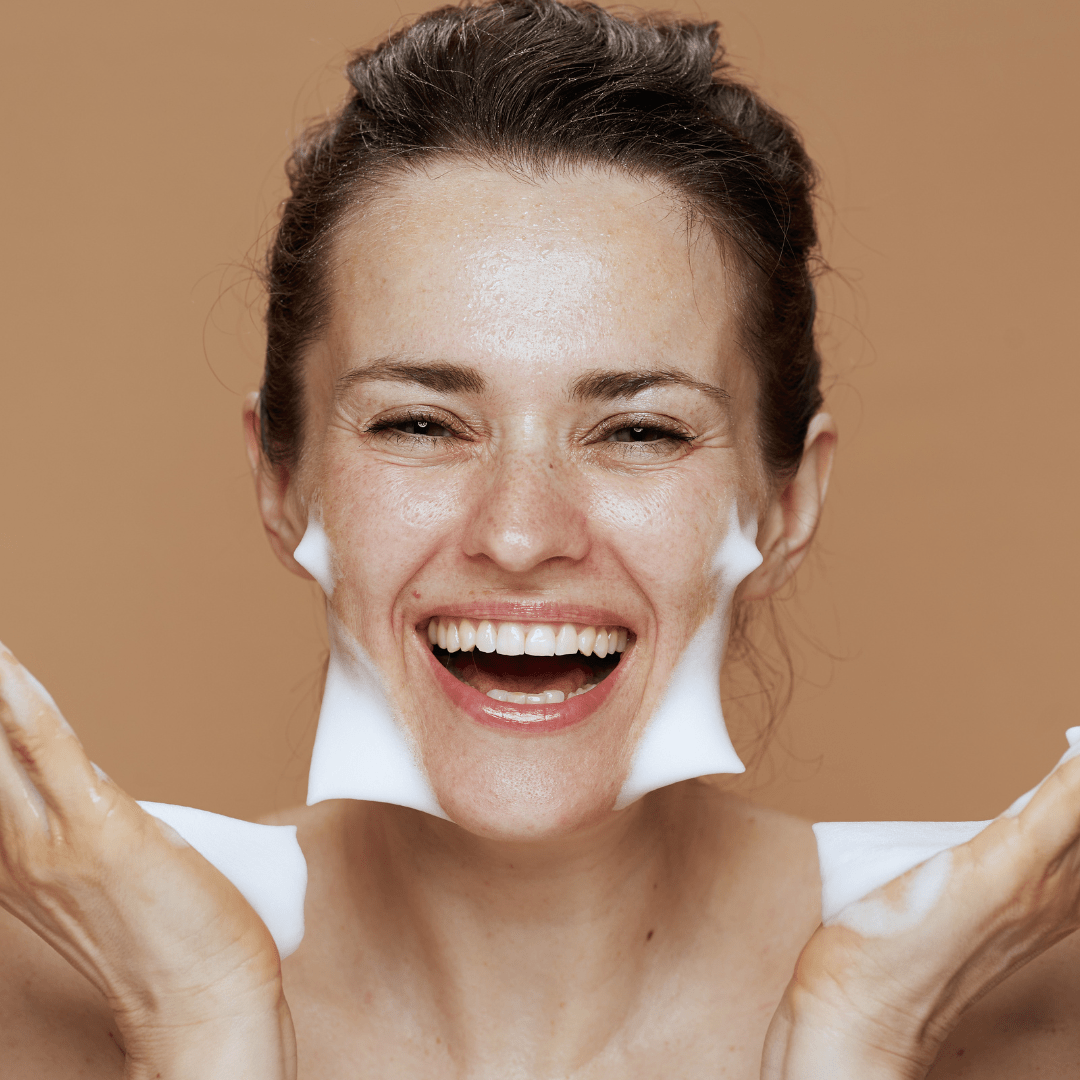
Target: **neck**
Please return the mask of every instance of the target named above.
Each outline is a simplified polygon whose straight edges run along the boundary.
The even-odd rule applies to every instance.
[[[363,933],[364,964],[377,957],[388,985],[402,988],[404,1008],[424,1011],[423,1024],[434,1024],[456,1059],[469,1062],[468,1076],[504,1075],[511,1060],[528,1075],[565,1075],[594,1057],[627,1025],[663,952],[663,943],[677,941],[686,914],[686,881],[694,866],[694,828],[686,829],[689,794],[684,786],[655,793],[574,836],[533,843],[496,841],[474,836],[452,824],[418,812],[384,804],[351,804],[343,835],[351,895]]]

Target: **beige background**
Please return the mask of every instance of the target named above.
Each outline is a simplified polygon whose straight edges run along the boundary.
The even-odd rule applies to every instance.
[[[825,343],[843,446],[816,559],[791,606],[796,623],[829,652],[796,642],[806,678],[763,765],[744,781],[761,799],[818,818],[978,818],[994,814],[1056,761],[1077,710],[1077,401],[1077,13],[1073,0],[736,0],[680,9],[722,19],[733,58],[802,129],[824,173],[826,255],[839,272],[824,285]],[[0,394],[0,635],[53,691],[96,760],[135,795],[247,817],[301,798],[323,649],[317,593],[279,568],[261,537],[240,444],[240,394],[259,380],[258,294],[244,267],[280,196],[283,153],[302,120],[337,101],[345,50],[366,43],[414,7],[328,0],[202,0],[92,4],[61,0],[8,12],[3,37],[3,342]]]

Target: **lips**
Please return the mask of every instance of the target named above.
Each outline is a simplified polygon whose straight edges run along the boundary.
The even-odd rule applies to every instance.
[[[417,629],[427,639],[434,677],[452,700],[477,721],[486,725],[533,732],[552,731],[578,722],[596,710],[609,694],[624,651],[633,639],[626,627],[606,625],[598,626],[564,622],[540,623],[436,615]]]
[[[613,674],[587,693],[575,696],[558,703],[532,704],[500,701],[487,696],[451,674],[431,651],[425,650],[435,680],[451,700],[475,721],[485,726],[521,734],[536,735],[560,730],[583,721],[601,706],[614,687],[617,676]]]

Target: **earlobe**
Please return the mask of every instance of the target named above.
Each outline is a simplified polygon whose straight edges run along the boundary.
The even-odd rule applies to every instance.
[[[773,594],[791,578],[804,558],[818,526],[829,481],[837,437],[836,425],[828,413],[818,413],[813,418],[808,429],[802,457],[797,472],[771,500],[759,528],[758,541],[764,563],[743,582],[741,594],[744,599],[763,599]]]
[[[286,469],[273,466],[266,458],[261,444],[259,394],[253,391],[244,399],[243,420],[246,447],[260,515],[271,547],[277,557],[287,569],[301,577],[314,581],[312,575],[293,558],[293,552],[300,542],[306,523],[300,520],[290,492],[290,476]]]

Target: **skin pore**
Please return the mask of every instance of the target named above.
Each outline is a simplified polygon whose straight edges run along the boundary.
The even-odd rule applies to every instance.
[[[794,570],[815,528],[834,442],[830,420],[818,417],[798,480],[774,498],[756,455],[754,381],[740,347],[730,271],[710,233],[688,233],[685,211],[663,189],[628,178],[592,172],[529,181],[461,164],[400,178],[339,233],[330,324],[307,360],[306,435],[299,467],[291,477],[268,471],[258,455],[254,409],[249,414],[249,437],[264,520],[278,556],[289,566],[310,514],[318,513],[334,556],[331,614],[381,667],[385,686],[452,824],[384,804],[330,803],[305,812],[300,841],[318,846],[308,903],[351,929],[324,939],[319,917],[309,916],[309,938],[284,968],[302,1050],[332,1071],[331,1051],[378,1062],[393,1029],[402,1055],[438,1075],[512,1076],[653,1074],[663,1047],[695,1035],[687,1064],[721,1055],[748,1076],[797,947],[818,919],[812,842],[802,826],[732,808],[706,785],[679,785],[613,811],[634,747],[680,655],[715,601],[714,559],[733,517],[758,520],[764,563],[742,586],[745,596],[767,595]],[[629,640],[611,687],[584,719],[554,732],[509,731],[480,724],[448,696],[434,666],[425,626],[433,615],[625,627]],[[740,1021],[700,1039],[716,1009]],[[341,1011],[359,996],[372,1005],[360,1025]],[[679,1010],[669,1006],[678,985],[701,987]],[[703,968],[745,973],[718,985]],[[640,1021],[656,1041],[642,1057]],[[776,932],[778,905],[790,914]]]

